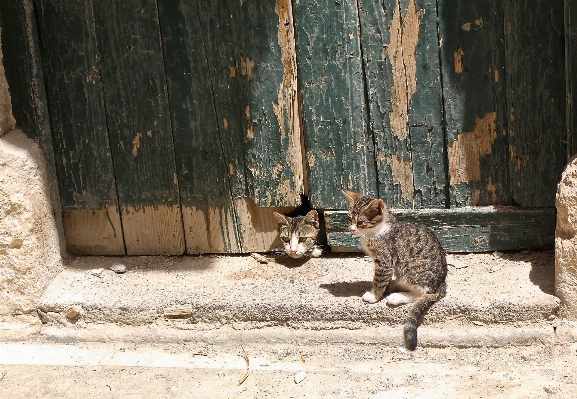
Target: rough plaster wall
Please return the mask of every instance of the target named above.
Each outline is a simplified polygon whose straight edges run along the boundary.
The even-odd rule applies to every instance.
[[[577,320],[577,158],[573,158],[569,163],[563,173],[561,181],[558,186],[556,201],[557,215],[556,235],[555,239],[556,277],[556,295],[561,299],[561,305],[562,315],[568,319],[573,320]]]
[[[36,310],[37,301],[48,284],[62,269],[57,231],[52,212],[44,157],[42,152],[36,143],[19,130],[13,130],[0,138],[0,315],[32,313]]]

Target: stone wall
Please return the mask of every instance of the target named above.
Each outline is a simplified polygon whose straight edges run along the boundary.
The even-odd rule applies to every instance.
[[[7,316],[35,314],[38,299],[48,284],[62,268],[59,241],[51,200],[44,156],[38,144],[29,138],[21,130],[14,130],[15,125],[7,82],[5,78],[3,64],[0,62],[0,320]],[[0,61],[2,57],[0,46]]]
[[[556,268],[555,273],[556,279],[555,283],[556,289],[556,295],[561,299],[561,311],[563,317],[570,320],[577,321],[577,157],[573,157],[564,170],[561,181],[558,186],[556,201],[557,213],[557,219],[555,245]]]

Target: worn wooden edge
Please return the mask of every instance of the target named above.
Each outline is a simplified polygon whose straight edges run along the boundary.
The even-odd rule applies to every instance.
[[[187,254],[216,253],[233,253],[240,252],[240,247],[236,236],[234,212],[232,208],[227,209],[225,208],[209,207],[205,210],[191,206],[183,206],[182,209]]]
[[[185,251],[185,244],[181,210],[179,206],[145,206],[136,208],[128,206],[122,208],[121,215],[127,255],[182,255]]]
[[[77,255],[125,255],[125,250],[120,215],[118,212],[116,205],[112,204],[105,209],[91,210],[63,210],[63,217],[64,233],[67,251],[72,254]]]
[[[448,252],[479,252],[527,249],[547,249],[552,248],[554,243],[556,218],[554,208],[546,208],[524,209],[512,207],[465,207],[467,208],[447,209],[410,210],[391,209],[390,212],[399,220],[426,225],[436,234],[444,248]],[[340,248],[353,248],[360,249],[360,240],[348,232],[347,211],[324,211],[328,244],[334,252],[338,252]]]
[[[279,239],[273,212],[277,212],[283,214],[293,211],[295,207],[260,207],[250,198],[240,198],[236,200],[236,207],[239,213],[242,248],[242,252],[265,252],[280,249],[284,246]]]

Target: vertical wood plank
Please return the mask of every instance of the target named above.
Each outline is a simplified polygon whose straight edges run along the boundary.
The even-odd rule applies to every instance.
[[[70,1],[52,1],[38,0],[36,4],[42,46],[41,50],[53,140],[61,203],[64,214],[63,221],[68,252],[79,254],[104,254],[113,255],[124,254],[124,243],[118,208],[112,160],[109,145],[98,60],[99,55],[95,38],[91,1],[82,0]]]
[[[447,135],[451,205],[458,206],[510,204],[508,168],[506,90],[503,2],[495,0],[477,0],[459,8],[451,1],[439,1],[439,27],[442,44],[441,48]]]
[[[241,40],[240,46],[241,52],[236,60],[237,78],[243,81],[248,98],[243,109],[246,126],[243,125],[247,141],[247,160],[249,175],[247,179],[248,193],[260,207],[299,206],[301,196],[304,192],[303,161],[299,104],[297,96],[297,69],[295,43],[291,0],[240,1],[240,30],[238,35]]]
[[[360,1],[362,41],[370,116],[370,126],[374,133],[376,145],[376,161],[379,179],[379,193],[391,207],[446,207],[445,157],[443,151],[444,139],[442,125],[442,101],[438,49],[436,1],[406,1],[390,0],[380,4],[370,1]]]
[[[349,204],[341,193],[341,189],[355,190],[372,195],[377,195],[373,137],[368,128],[368,117],[363,73],[358,10],[356,2],[345,2],[301,0],[294,4],[297,57],[299,61],[299,77],[303,107],[303,116],[309,196],[313,207],[328,209],[345,209]]]
[[[533,0],[526,2],[514,0],[505,2],[505,31],[507,86],[507,109],[509,120],[509,166],[511,195],[514,202],[523,207],[554,207],[556,188],[566,161],[566,101],[563,14],[563,0]]]
[[[101,70],[107,119],[127,253],[131,255],[144,254],[182,254],[185,250],[184,237],[166,86],[156,1],[140,2],[118,2],[106,0],[94,0],[95,24],[99,47],[102,55]]]
[[[187,253],[205,253],[240,252],[241,244],[236,228],[238,217],[233,203],[228,166],[220,142],[220,133],[213,98],[213,93],[197,2],[165,0],[159,0],[159,13],[165,56],[165,63],[168,85],[172,125],[174,134],[176,162],[178,171]]]
[[[574,1],[568,0],[564,0],[565,24],[565,55],[566,77],[566,102],[567,106],[566,115],[567,145],[567,157],[569,158],[577,153],[577,107],[574,99],[577,98],[577,6]]]
[[[443,208],[448,207],[448,191],[446,173],[446,162],[443,105],[442,101],[441,68],[439,56],[439,41],[437,27],[438,19],[437,0],[415,0],[409,2],[404,19],[407,38],[403,45],[409,49],[414,45],[414,53],[406,53],[405,47],[403,50],[407,71],[415,67],[415,82],[407,81],[408,88],[414,85],[414,92],[410,97],[408,113],[408,122],[412,153],[414,191],[413,208]],[[412,28],[418,19],[418,25]]]

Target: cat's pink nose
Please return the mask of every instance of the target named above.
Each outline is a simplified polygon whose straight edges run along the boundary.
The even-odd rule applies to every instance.
[[[350,232],[354,232],[353,233],[357,231],[358,230],[356,226],[353,225],[349,226],[349,228]]]

